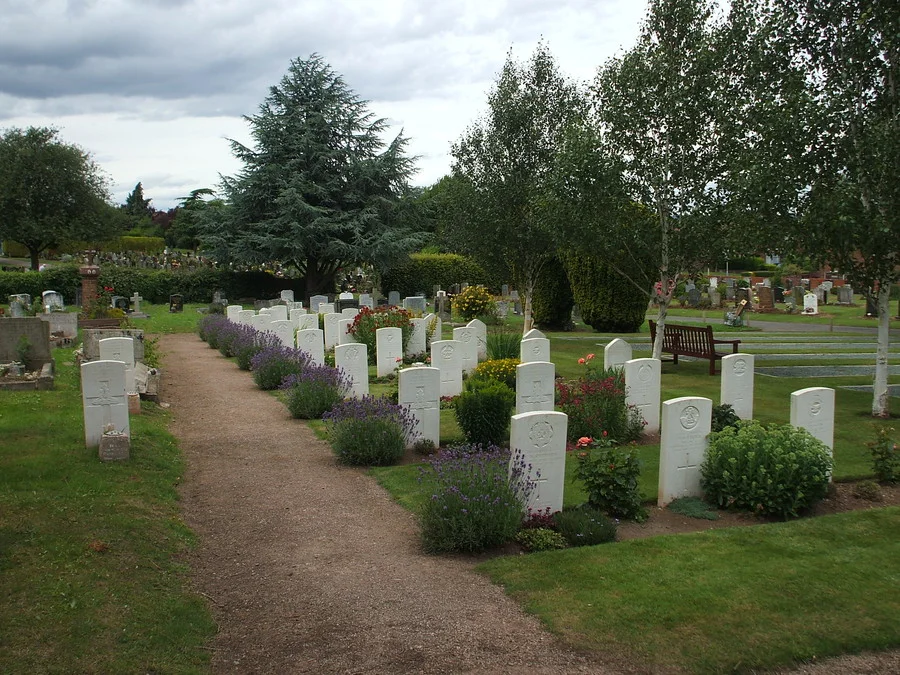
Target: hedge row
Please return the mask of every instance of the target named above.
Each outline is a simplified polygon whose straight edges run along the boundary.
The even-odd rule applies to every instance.
[[[482,267],[467,257],[455,254],[411,254],[408,260],[398,264],[382,275],[381,288],[385,297],[391,291],[398,291],[401,297],[411,296],[423,291],[430,298],[433,294],[434,285],[446,290],[452,285],[465,282],[490,286],[496,285]]]
[[[571,326],[571,315],[574,304],[574,299],[565,268],[560,260],[555,257],[545,264],[537,280],[533,296],[533,317],[535,325],[540,329],[555,330],[569,330]]]
[[[563,258],[575,301],[579,306],[583,322],[602,332],[637,332],[644,321],[648,299],[633,286],[629,281],[607,266],[599,258],[579,253],[567,253]]]
[[[281,290],[292,289],[299,298],[305,293],[305,281],[301,279],[284,279],[265,272],[237,272],[208,268],[172,271],[122,267],[102,264],[99,279],[100,286],[113,288],[112,294],[130,296],[136,291],[146,300],[152,303],[167,303],[171,294],[182,294],[184,302],[209,303],[215,291],[221,290],[228,299],[234,301],[247,298],[276,298]],[[66,304],[73,304],[81,281],[77,264],[54,265],[42,272],[23,271],[0,272],[0,302],[15,293],[26,293],[38,299],[42,291],[55,290],[62,293]]]

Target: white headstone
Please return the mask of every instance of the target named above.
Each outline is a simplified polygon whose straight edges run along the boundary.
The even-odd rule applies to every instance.
[[[744,420],[753,419],[754,375],[755,356],[751,354],[737,353],[722,357],[720,395],[720,404],[730,404],[738,417]]]
[[[427,352],[426,339],[427,324],[425,318],[413,318],[410,320],[411,326],[411,330],[409,339],[406,348],[406,355],[410,356]]]
[[[550,362],[529,362],[516,366],[516,414],[537,411],[554,411],[555,381],[555,365]]]
[[[357,343],[356,336],[348,332],[354,322],[354,318],[343,318],[338,321],[338,344],[341,345]]]
[[[512,453],[510,460],[510,470],[512,474],[514,462],[518,460],[531,466],[530,479],[535,483],[528,500],[526,506],[534,511],[542,511],[548,507],[551,513],[562,510],[564,489],[567,425],[567,415],[560,412],[528,412],[511,416],[510,445]]]
[[[365,293],[360,295],[358,300],[360,308],[367,307],[371,309],[374,308],[374,301],[371,295]]]
[[[355,308],[344,308],[340,312],[343,317],[352,319],[356,317],[359,313],[359,309]]]
[[[633,351],[631,345],[621,338],[615,338],[604,347],[604,369],[617,368],[623,368],[626,362],[633,359]]]
[[[130,429],[127,398],[125,386],[125,364],[120,361],[97,360],[85,363],[81,366],[81,381],[84,417],[85,439],[86,447],[97,447],[105,430],[110,426],[120,433],[130,436]]]
[[[290,289],[280,291],[280,300],[287,302],[294,302],[294,291]]]
[[[283,321],[288,320],[288,313],[286,305],[275,305],[275,306],[268,308],[268,315],[272,317],[272,321]]]
[[[550,339],[537,337],[522,340],[520,344],[520,363],[543,362],[550,361]]]
[[[125,373],[125,387],[126,393],[130,394],[137,393],[135,381],[135,370],[134,339],[131,337],[112,337],[102,339],[98,341],[100,359],[110,361],[119,361],[124,363],[126,368]]]
[[[243,325],[252,325],[252,317],[256,315],[255,310],[243,310],[237,313],[237,321]]]
[[[297,343],[297,348],[308,354],[311,362],[317,365],[324,365],[324,356],[325,352],[324,341],[324,331],[315,327],[314,329],[308,329],[298,330],[296,336]]]
[[[812,314],[814,315],[818,313],[818,299],[815,294],[807,292],[804,296],[804,307],[803,314]]]
[[[353,297],[353,293],[349,292],[343,292],[339,294],[338,299],[341,300],[352,300],[354,296]]]
[[[318,313],[323,314],[335,313],[335,303],[321,303],[318,309]]]
[[[276,335],[284,346],[289,347],[293,347],[295,343],[294,333],[295,331],[295,327],[294,323],[288,320],[276,320],[269,324],[268,330]]]
[[[536,328],[533,328],[523,335],[523,340],[527,339],[538,338],[546,338],[546,335]]]
[[[467,325],[468,328],[472,329],[477,341],[478,361],[483,361],[487,359],[487,327],[485,323],[479,319],[476,318],[471,320]]]
[[[226,318],[233,322],[239,322],[238,316],[241,311],[243,311],[243,307],[240,305],[228,305],[226,308]]]
[[[365,344],[341,344],[335,347],[335,365],[351,380],[352,384],[350,395],[357,398],[363,397],[369,393],[368,364],[367,349]]]
[[[465,327],[453,328],[453,339],[461,343],[462,347],[460,352],[462,368],[465,373],[471,373],[477,366],[477,340],[472,329]]]
[[[458,396],[462,391],[462,359],[461,355],[462,345],[455,340],[439,340],[431,342],[431,362],[432,366],[439,368],[441,380],[440,396]]]
[[[255,314],[250,317],[250,323],[249,325],[259,331],[266,331],[269,329],[270,321],[270,315],[261,313],[259,314]]]
[[[811,387],[795,391],[791,394],[790,413],[790,425],[803,428],[833,451],[834,431],[835,393],[834,389],[822,387]]]
[[[395,327],[388,327],[376,329],[376,364],[378,377],[383,377],[393,372],[398,369],[402,361],[403,352],[402,345],[402,329]]]
[[[326,351],[334,348],[339,342],[339,323],[343,317],[337,313],[326,313],[323,318],[325,346]]]
[[[316,313],[321,313],[320,305],[328,302],[328,297],[324,295],[313,295],[310,299],[309,307],[311,312]]]
[[[712,401],[708,398],[696,397],[680,397],[663,402],[663,420],[661,436],[658,499],[658,506],[662,507],[681,497],[702,497],[702,491],[700,486],[701,466],[704,460],[707,446],[707,438],[711,428]]]
[[[388,298],[388,306],[400,306],[400,295],[398,291],[389,291]]]
[[[651,358],[642,358],[629,360],[625,365],[626,399],[627,404],[636,406],[640,411],[645,424],[644,433],[654,434],[659,432],[660,408],[661,361]]]
[[[442,340],[442,321],[440,317],[432,313],[429,313],[423,318],[426,323],[426,328],[427,346],[430,346],[431,342]],[[434,323],[434,327],[430,337],[427,336],[427,331],[432,325]]]
[[[417,440],[423,439],[432,441],[437,448],[440,443],[440,408],[441,382],[440,369],[433,367],[425,367],[422,366],[402,369],[399,374],[399,392],[398,403],[407,407],[417,422],[410,441],[411,445]]]
[[[289,310],[289,320],[294,323],[295,326],[299,326],[299,317],[308,315],[307,314],[306,310],[302,308],[295,308]]]
[[[317,313],[301,315],[297,318],[297,326],[299,330],[318,329],[319,327],[319,317]]]

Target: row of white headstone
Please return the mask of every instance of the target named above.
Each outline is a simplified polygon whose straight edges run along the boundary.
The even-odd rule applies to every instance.
[[[81,364],[81,383],[85,440],[86,447],[90,448],[98,446],[104,433],[111,430],[130,437],[129,396],[136,396],[134,342],[133,337],[112,337],[99,340],[99,349],[100,359]]]

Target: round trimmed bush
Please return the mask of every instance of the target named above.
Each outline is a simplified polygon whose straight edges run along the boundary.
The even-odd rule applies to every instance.
[[[323,418],[327,422],[332,448],[340,463],[361,466],[378,466],[394,464],[403,457],[408,439],[415,428],[415,420],[405,406],[398,405],[383,397],[366,396],[359,399],[348,399],[334,406]]]
[[[515,392],[502,382],[491,379],[471,378],[466,383],[466,390],[457,397],[455,404],[455,414],[459,425],[469,443],[500,445],[507,441],[511,415],[515,402]]]

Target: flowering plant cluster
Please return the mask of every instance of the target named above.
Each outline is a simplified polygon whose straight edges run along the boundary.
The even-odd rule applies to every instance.
[[[309,356],[300,349],[279,345],[266,346],[251,358],[251,369],[253,373],[254,380],[259,388],[265,390],[272,390],[278,388],[285,377],[291,374],[298,374],[309,365]]]
[[[592,365],[593,353],[578,361],[588,366],[585,374],[573,381],[556,381],[557,403],[562,411],[568,415],[568,436],[571,441],[581,437],[606,438],[615,443],[626,443],[637,439],[643,430],[644,422],[637,408],[626,403],[624,373],[621,369],[597,370]]]
[[[342,370],[326,365],[309,364],[298,374],[290,374],[283,378],[280,388],[285,392],[285,401],[289,411],[294,418],[303,419],[318,419],[344,399],[351,387],[351,383]]]
[[[416,426],[416,420],[406,407],[392,402],[388,398],[369,396],[356,399],[349,399],[337,404],[322,417],[326,422],[332,448],[340,462],[352,465],[390,465],[400,460],[404,454],[407,443],[411,440]]]
[[[614,517],[629,519],[641,522],[647,519],[647,512],[642,505],[638,485],[640,473],[640,463],[633,448],[614,447],[608,441],[601,439],[598,443],[589,437],[582,437],[576,444],[578,463],[575,473],[576,478],[582,481],[588,494],[588,504]]]
[[[241,326],[241,332],[232,344],[232,348],[238,367],[242,370],[251,371],[253,357],[267,348],[273,348],[281,346],[281,341],[275,334],[265,331],[259,331],[250,326]]]
[[[198,334],[201,339],[209,344],[210,348],[218,348],[218,341],[219,333],[225,328],[227,320],[224,315],[214,315],[208,314],[201,317],[198,323]]]
[[[464,319],[468,321],[482,315],[491,314],[494,308],[494,300],[490,293],[482,286],[468,286],[453,298],[452,304],[457,313]]]
[[[402,332],[402,350],[404,354],[412,331],[409,312],[405,309],[397,307],[379,307],[374,309],[363,306],[348,329],[348,333],[354,336],[357,342],[366,344],[370,363],[374,365],[376,356],[376,329],[390,327],[400,328]]]
[[[475,375],[478,376],[492,379],[503,383],[515,391],[516,377],[516,368],[520,363],[520,358],[505,358],[503,359],[492,359],[481,362],[475,369]]]
[[[873,461],[873,470],[876,478],[882,482],[891,483],[900,483],[900,449],[890,436],[894,429],[882,427],[877,432],[877,437],[875,441],[867,444],[871,450]]]
[[[432,459],[422,468],[421,481],[433,487],[432,494],[421,514],[422,533],[424,548],[430,552],[476,552],[508,542],[515,537],[525,514],[525,504],[535,484],[530,476],[531,468],[517,455],[510,471],[510,452],[497,446],[466,444],[448,448]]]

